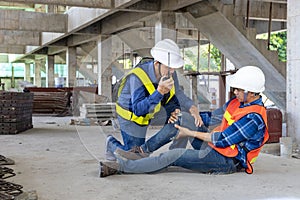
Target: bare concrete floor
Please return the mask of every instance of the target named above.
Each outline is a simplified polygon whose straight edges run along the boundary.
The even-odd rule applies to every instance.
[[[81,126],[69,125],[71,117],[57,118],[59,117],[33,116],[34,128],[16,135],[0,135],[0,154],[15,160],[16,164],[9,167],[14,169],[17,175],[6,180],[23,185],[25,191],[36,190],[39,200],[101,200],[126,199],[135,200],[145,199],[149,200],[168,199],[198,199],[232,200],[249,199],[253,200],[264,199],[300,199],[300,160],[294,158],[288,159],[268,154],[261,154],[255,165],[255,172],[251,175],[240,173],[228,175],[206,175],[176,168],[172,168],[162,173],[152,174],[126,175],[117,175],[104,178],[98,178],[98,161],[104,159],[104,142],[107,134],[114,134],[118,136],[118,131],[114,131],[111,126]],[[150,132],[156,132],[153,128]]]

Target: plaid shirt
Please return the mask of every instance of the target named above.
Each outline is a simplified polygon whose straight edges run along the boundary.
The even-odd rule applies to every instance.
[[[239,153],[236,157],[246,169],[247,165],[246,164],[246,153],[251,150],[260,147],[263,141],[266,126],[260,114],[254,113],[249,113],[243,117],[239,120],[235,122],[222,132],[214,132],[211,137],[213,144],[218,147],[227,147],[236,144],[238,148]],[[200,113],[205,125],[207,126],[211,125],[215,125],[221,122],[224,113],[228,105],[231,100],[230,100],[222,107],[212,112],[208,112]],[[261,98],[248,104],[241,103],[240,108],[252,105],[259,105],[263,106],[262,100]]]

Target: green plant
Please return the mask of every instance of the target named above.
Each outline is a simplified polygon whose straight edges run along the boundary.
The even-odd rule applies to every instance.
[[[287,39],[287,32],[286,31],[282,32],[272,33],[270,37],[270,44],[269,46],[270,50],[274,50],[278,51],[278,57],[280,61],[285,62],[286,62],[287,57],[286,53]]]

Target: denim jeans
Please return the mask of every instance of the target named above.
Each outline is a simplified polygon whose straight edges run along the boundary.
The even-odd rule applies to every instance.
[[[196,127],[194,123],[194,118],[188,113],[183,113],[182,118],[182,120],[180,125],[189,129],[193,131],[209,132],[208,131],[208,130],[204,125],[200,127]],[[176,139],[178,140],[173,140],[173,143],[170,145],[169,150],[177,148],[186,148],[187,144],[187,143],[190,139],[191,142],[193,139],[194,138],[184,137],[186,138]]]
[[[205,142],[196,138],[189,138],[193,149],[177,148],[172,149],[160,154],[159,156],[145,158],[137,160],[130,160],[119,158],[117,158],[120,165],[120,171],[127,173],[150,173],[159,171],[170,166],[177,166],[196,171],[203,173],[226,174],[237,172],[238,170],[232,158],[225,157],[214,150]],[[155,135],[145,142],[145,144],[141,147],[146,148],[150,152],[152,152],[169,141],[171,137],[177,134],[176,131],[173,132],[174,127],[173,124],[168,124],[160,131]],[[208,132],[207,131],[206,127],[203,126],[198,128],[198,131]]]
[[[122,137],[125,145],[122,145],[118,140],[113,137],[112,136],[108,142],[108,147],[107,147],[109,151],[113,152],[118,148],[120,148],[126,151],[131,149],[134,146],[141,146],[145,153],[146,152],[150,153],[156,150],[162,146],[172,141],[172,139],[177,135],[178,129],[174,128],[174,124],[170,123],[171,124],[167,124],[154,135],[149,139],[145,142],[145,138],[135,137],[121,130]]]
[[[188,149],[178,148],[166,151],[158,156],[153,157],[149,157],[137,160],[128,160],[120,158],[117,158],[120,166],[120,171],[127,173],[150,173],[159,171],[170,166],[178,166],[183,168],[192,170],[197,171],[202,173],[225,174],[233,173],[237,171],[236,165],[232,159],[224,156],[220,154],[214,150],[205,142],[202,143],[199,139],[194,139],[198,142],[193,143],[199,148],[197,149]]]
[[[158,149],[162,146],[172,141],[172,138],[176,137],[178,130],[173,126],[175,125],[171,123],[169,124],[165,124],[161,130],[160,130],[148,140],[145,143],[145,134],[147,133],[137,134],[135,132],[135,136],[136,135],[140,135],[140,137],[133,136],[134,134],[130,134],[125,132],[126,131],[121,130],[121,134],[123,139],[124,145],[121,144],[118,140],[113,137],[112,136],[108,142],[108,145],[107,150],[113,152],[118,148],[120,148],[126,151],[131,149],[134,146],[141,146],[144,151],[150,153]],[[183,112],[182,113],[181,121],[179,123],[183,126],[188,128],[192,130],[197,130],[197,128],[194,123],[194,119],[189,113]],[[184,146],[185,147],[187,143],[187,139],[183,140],[183,144],[180,145],[180,147]]]

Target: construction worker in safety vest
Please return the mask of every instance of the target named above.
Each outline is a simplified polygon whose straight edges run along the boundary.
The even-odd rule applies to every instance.
[[[107,160],[115,160],[113,153],[117,148],[134,151],[134,150],[141,151],[138,147],[145,143],[147,129],[150,123],[154,123],[158,125],[173,123],[178,120],[178,113],[184,114],[182,117],[185,123],[193,121],[189,127],[194,126],[196,131],[198,126],[201,126],[203,122],[199,114],[198,108],[190,98],[186,96],[179,86],[177,75],[175,69],[181,68],[184,63],[180,53],[180,49],[174,41],[170,39],[165,39],[158,42],[151,50],[152,60],[139,64],[133,69],[121,80],[118,92],[118,96],[116,104],[116,108],[117,116],[123,140],[123,144],[111,135],[107,136],[105,154]],[[175,127],[170,125],[159,131],[175,132],[179,132]],[[154,142],[160,142],[158,137],[155,141]],[[183,113],[189,112],[188,116]]]
[[[170,166],[178,166],[203,173],[210,173],[225,174],[237,172],[243,170],[249,174],[253,173],[253,164],[256,160],[261,149],[269,137],[267,125],[267,117],[260,93],[264,91],[265,87],[265,76],[261,69],[255,66],[246,66],[239,69],[235,74],[228,77],[228,84],[233,88],[235,96],[227,102],[221,107],[212,112],[200,112],[203,121],[206,126],[214,125],[219,121],[219,125],[212,131],[205,132],[199,131],[193,131],[177,124],[174,126],[180,130],[176,138],[183,138],[185,137],[194,138],[191,144],[194,149],[187,149],[179,148],[166,151],[157,156],[152,156],[135,160],[128,159],[130,152],[125,152],[119,149],[116,150],[115,154],[117,158],[117,162],[100,162],[100,178],[118,173],[144,173],[155,172]],[[165,136],[161,134],[161,139]]]

